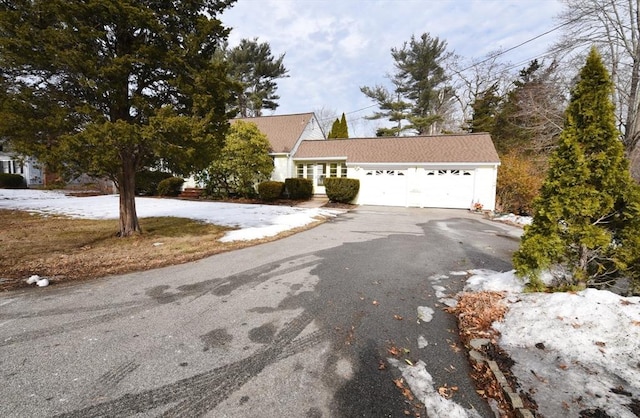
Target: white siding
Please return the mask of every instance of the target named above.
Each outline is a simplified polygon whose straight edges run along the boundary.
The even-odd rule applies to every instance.
[[[294,177],[296,174],[292,174],[291,159],[285,154],[278,155],[273,155],[274,159],[274,169],[271,175],[271,180],[284,182],[285,178]]]
[[[454,166],[398,167],[379,165],[381,166],[349,167],[348,177],[360,179],[360,192],[355,202],[359,204],[394,206],[453,208],[471,209],[474,203],[480,203],[486,211],[495,209],[495,192],[497,173],[497,166]]]
[[[319,124],[315,116],[313,116],[309,121],[307,125],[303,131],[300,137],[299,141],[304,140],[324,140],[325,137]],[[296,146],[297,149],[297,143]]]

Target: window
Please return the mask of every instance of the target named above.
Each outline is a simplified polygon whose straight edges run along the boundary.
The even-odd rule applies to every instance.
[[[329,177],[338,177],[337,171],[338,165],[337,167],[337,163],[331,163],[330,166],[329,173]]]
[[[435,171],[431,170],[430,170],[425,173],[429,176],[433,176],[435,175]]]
[[[302,164],[297,164],[297,177],[300,178],[304,178],[304,165]]]
[[[400,171],[398,171],[397,174],[399,176],[403,176],[405,175],[404,172]]]
[[[376,176],[379,176],[384,174],[384,170],[376,170],[375,173]]]
[[[314,164],[307,164],[306,167],[306,178],[309,179],[313,180],[314,172]]]
[[[463,171],[463,175],[466,176],[471,176],[471,172],[469,171]]]
[[[347,177],[347,167],[345,163],[342,163],[341,166],[341,177]]]
[[[446,175],[447,171],[448,170],[438,170],[438,174],[439,176]]]
[[[366,174],[367,176],[371,176],[373,175],[373,171],[367,171]]]
[[[450,170],[450,173],[453,175],[460,175],[460,170]]]

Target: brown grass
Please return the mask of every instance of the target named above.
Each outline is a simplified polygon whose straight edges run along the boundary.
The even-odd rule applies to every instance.
[[[91,220],[75,219],[59,216],[45,216],[18,211],[0,210],[0,290],[8,290],[27,286],[25,279],[34,274],[50,278],[51,284],[97,278],[109,275],[145,270],[192,261],[215,254],[275,240],[317,225],[320,221],[276,236],[258,240],[223,243],[218,240],[230,229],[223,227],[182,218],[165,217],[140,219],[143,234],[127,238],[117,238],[118,221],[112,220]]]

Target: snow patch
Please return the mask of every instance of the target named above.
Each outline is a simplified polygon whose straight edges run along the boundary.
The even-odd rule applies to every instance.
[[[428,417],[437,418],[443,417],[452,418],[481,418],[477,411],[463,408],[462,406],[449,399],[442,397],[435,388],[433,378],[427,370],[424,362],[420,360],[413,366],[404,365],[394,358],[389,358],[389,363],[397,367],[401,372],[403,377],[414,395],[424,404]]]
[[[418,315],[418,319],[424,322],[429,322],[433,319],[433,315],[435,311],[432,308],[420,306],[417,309]]]

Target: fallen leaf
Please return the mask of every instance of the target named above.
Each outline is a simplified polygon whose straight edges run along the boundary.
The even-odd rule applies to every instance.
[[[636,326],[640,326],[640,321],[635,321],[635,320],[631,322],[632,324],[632,325]]]
[[[405,361],[408,365],[413,366],[413,364],[409,359],[405,359]]]
[[[399,379],[394,379],[393,381],[396,386],[401,389],[404,388],[404,383],[402,378],[397,378]]]
[[[379,360],[378,369],[379,370],[386,370],[386,365],[384,361],[383,360]]]
[[[374,300],[372,302],[373,305],[378,305],[379,304],[378,301]]]
[[[620,304],[625,305],[623,306],[631,305],[634,303],[630,302],[627,300],[622,299],[621,301],[620,299]]]
[[[596,341],[594,344],[600,347],[605,347],[606,345],[606,343],[601,341]]]
[[[569,367],[565,364],[560,364],[558,367],[563,370],[567,370],[568,368]]]
[[[403,320],[403,317],[399,315],[395,314],[397,315],[394,315],[394,319],[399,320]]]
[[[581,324],[577,323],[572,323],[571,326],[575,329],[577,329],[581,327]]]
[[[400,352],[398,348],[394,346],[391,346],[393,347],[387,349],[388,353],[396,357],[400,355]]]
[[[410,349],[406,348],[404,348],[402,349],[405,355],[410,353]]]

